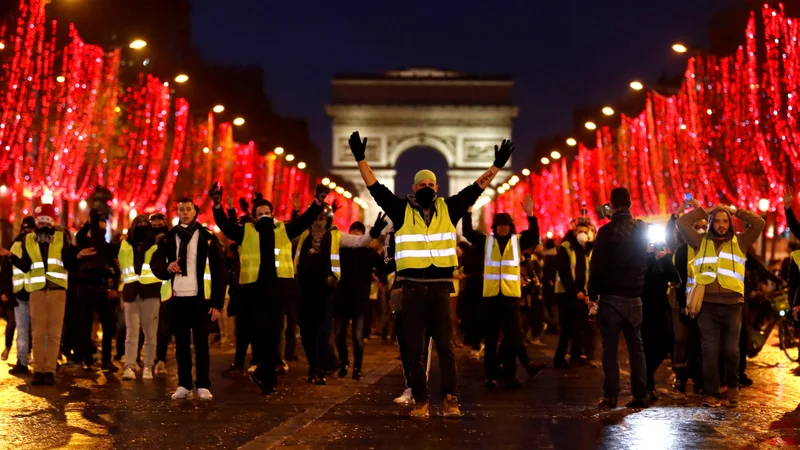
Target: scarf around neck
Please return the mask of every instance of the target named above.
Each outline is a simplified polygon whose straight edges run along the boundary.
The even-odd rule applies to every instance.
[[[181,272],[184,276],[187,272],[187,251],[189,243],[198,227],[197,221],[193,221],[187,226],[180,224],[176,227],[176,232],[180,240],[179,252],[178,256],[179,258],[178,262]]]

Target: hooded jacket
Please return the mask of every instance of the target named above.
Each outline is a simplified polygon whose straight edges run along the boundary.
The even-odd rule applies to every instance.
[[[730,216],[729,211],[716,209],[708,215],[709,231],[704,235],[698,234],[692,227],[693,223],[706,217],[706,212],[701,208],[697,208],[677,219],[676,224],[681,235],[688,245],[698,252],[705,236],[713,241],[718,255],[723,246],[730,245],[735,234],[731,217],[729,230],[725,236],[717,236],[713,230],[713,218],[719,210]],[[736,212],[735,217],[741,220],[747,225],[747,229],[742,233],[737,235],[739,247],[742,253],[747,254],[748,250],[755,242],[761,234],[765,225],[764,219],[754,213],[739,208]],[[705,286],[704,302],[723,304],[735,304],[744,302],[744,297],[738,293],[724,288],[716,280]]]
[[[595,241],[590,266],[589,284],[588,289],[590,298],[594,299],[599,295],[610,295],[629,298],[636,298],[641,296],[644,286],[644,282],[647,260],[648,239],[647,226],[640,220],[635,220],[627,209],[613,213],[611,221],[599,229]]]

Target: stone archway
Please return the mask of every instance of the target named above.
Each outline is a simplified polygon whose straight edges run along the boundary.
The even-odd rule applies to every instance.
[[[396,162],[404,152],[415,147],[429,147],[442,154],[448,163],[449,193],[454,193],[474,182],[493,162],[493,148],[503,140],[511,137],[512,122],[519,110],[511,100],[513,81],[507,76],[475,76],[456,72],[423,68],[412,68],[375,75],[336,76],[333,81],[333,102],[325,108],[332,121],[333,145],[333,172],[360,187],[358,195],[370,204],[364,218],[367,223],[371,222],[379,211],[365,187],[349,149],[348,140],[351,133],[357,130],[369,139],[366,157],[379,181],[391,189],[395,190]],[[503,170],[497,179],[506,178],[511,173]]]

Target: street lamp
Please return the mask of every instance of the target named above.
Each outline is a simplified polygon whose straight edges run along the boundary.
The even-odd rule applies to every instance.
[[[597,127],[595,123],[591,121],[587,121],[585,124],[585,128],[589,130],[595,130]]]
[[[546,157],[542,157],[541,159],[541,163],[544,165],[546,165],[550,163],[550,160]]]
[[[531,172],[530,171],[530,170],[526,168],[522,170],[522,172],[523,176],[529,176]]]
[[[673,51],[677,53],[686,53],[687,51],[687,47],[684,45],[680,43],[675,43],[672,47]]]
[[[758,204],[758,208],[762,213],[766,213],[769,210],[770,206],[770,200],[765,198],[763,198],[759,200]]]
[[[178,74],[174,79],[175,82],[181,84],[187,82],[189,79],[188,75],[184,74]]]
[[[236,126],[240,126],[244,124],[245,123],[245,119],[241,117],[238,117],[233,120],[233,124]]]
[[[306,163],[301,161],[297,165],[298,169],[300,169],[302,170],[306,168]]]
[[[278,155],[280,155],[284,153],[284,148],[282,147],[277,147],[274,149],[274,153]]]
[[[295,158],[293,154],[287,154],[285,158],[286,160],[290,162],[294,160]]]
[[[321,182],[324,185],[328,185],[330,183],[330,179],[326,177],[322,179]]]
[[[566,140],[567,145],[571,146],[575,146],[577,145],[577,141],[573,138],[572,139],[571,137]]]
[[[58,77],[57,75],[56,81],[59,83],[64,83],[65,81],[65,77],[63,75],[59,75]]]
[[[503,194],[505,193],[505,189],[501,186],[500,188],[499,186],[497,190],[498,194]]]
[[[633,81],[630,83],[630,87],[634,90],[638,90],[636,91],[642,90],[644,86],[643,85],[641,82],[637,81]]]
[[[147,46],[147,42],[141,39],[136,39],[129,44],[129,47],[132,49],[138,50],[143,48]]]
[[[0,41],[0,50],[4,50],[5,49],[5,45],[4,42]]]
[[[550,155],[553,160],[556,160],[560,159],[562,155],[557,150],[553,150]]]
[[[603,114],[607,116],[610,116],[614,114],[614,110],[610,107],[607,106],[602,109]]]
[[[85,210],[87,208],[87,204],[86,200],[81,200],[79,203],[79,207],[81,210]]]
[[[213,107],[213,112],[218,113],[220,113],[224,112],[225,108],[223,105],[220,104]]]
[[[328,185],[329,188],[331,189],[335,189],[337,185],[335,182],[331,181]]]

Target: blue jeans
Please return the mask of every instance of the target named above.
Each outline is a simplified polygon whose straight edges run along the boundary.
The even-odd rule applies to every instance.
[[[353,368],[360,370],[362,367],[364,348],[363,335],[365,316],[362,314],[352,318],[347,315],[338,315],[335,319],[335,332],[338,355],[340,361],[343,366],[349,366],[350,362],[349,359],[347,343],[347,332],[348,324],[352,321],[353,355]]]
[[[647,371],[641,335],[642,315],[642,304],[640,298],[630,298],[611,295],[601,295],[598,312],[603,351],[604,389],[604,397],[614,397],[619,395],[620,385],[618,354],[619,335],[622,330],[628,349],[631,371],[631,390],[634,398],[638,400],[647,400]]]
[[[17,349],[17,358],[20,365],[29,366],[30,344],[30,306],[28,301],[23,301],[18,299],[14,312],[17,329],[17,337],[16,341]]]
[[[704,302],[697,318],[702,340],[704,388],[710,395],[720,395],[720,373],[719,362],[721,357],[725,364],[725,383],[730,388],[738,388],[739,362],[739,345],[742,317],[743,304],[720,304]]]

